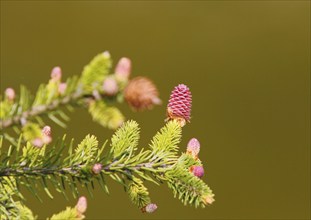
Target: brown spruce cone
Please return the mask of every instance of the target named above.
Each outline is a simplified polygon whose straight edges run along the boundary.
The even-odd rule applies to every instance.
[[[130,106],[135,110],[140,111],[148,109],[151,109],[154,105],[158,105],[161,104],[161,100],[159,98],[159,93],[154,83],[149,79],[145,77],[136,77],[130,81],[124,91],[124,95],[125,99]]]

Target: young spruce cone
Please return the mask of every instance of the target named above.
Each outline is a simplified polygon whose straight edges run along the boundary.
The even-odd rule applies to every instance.
[[[158,105],[161,104],[161,100],[159,98],[159,93],[156,87],[153,82],[149,79],[145,77],[136,77],[130,81],[124,91],[124,95],[125,99],[130,106],[135,110],[139,111],[147,109],[151,109],[154,105]]]
[[[168,120],[171,119],[175,119],[179,121],[182,127],[183,126],[184,126],[186,122],[190,122],[191,112],[192,97],[191,93],[189,89],[186,85],[182,84],[179,84],[179,85],[175,87],[170,96],[169,102],[167,108],[167,112]]]

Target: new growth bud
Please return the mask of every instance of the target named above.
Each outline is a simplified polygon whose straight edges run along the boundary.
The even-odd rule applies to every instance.
[[[191,113],[192,97],[191,93],[189,89],[186,85],[182,84],[179,84],[179,85],[175,87],[170,96],[170,97],[167,108],[167,113],[168,119],[176,120],[179,121],[181,126],[185,126],[186,122],[190,122]]]
[[[192,174],[200,178],[202,178],[204,174],[204,170],[202,166],[198,166],[194,165],[190,167],[190,172],[194,173]]]
[[[211,204],[216,200],[212,197],[214,197],[214,194],[212,194],[210,195],[204,196],[203,199],[203,203],[206,205],[210,205]]]
[[[116,77],[121,80],[127,80],[129,77],[131,73],[131,60],[128,58],[124,57],[122,58],[121,58],[116,66],[115,71]]]
[[[10,101],[13,101],[15,98],[15,93],[14,89],[10,88],[8,88],[5,90],[5,94],[6,98]]]
[[[96,174],[100,174],[100,173],[102,169],[102,164],[98,163],[96,163],[92,168],[93,173]]]
[[[193,138],[188,142],[187,149],[187,153],[191,154],[194,158],[197,158],[200,151],[200,145],[199,141],[195,138]]]
[[[81,215],[85,213],[87,208],[87,202],[86,197],[82,196],[81,196],[78,201],[76,205],[76,209],[79,215]]]
[[[114,77],[108,77],[104,80],[103,85],[103,87],[102,87],[105,94],[111,96],[115,95],[118,91],[118,86],[116,80],[115,81]]]
[[[62,74],[61,68],[57,66],[58,67],[54,67],[51,72],[51,79],[54,81],[59,81],[61,80]]]

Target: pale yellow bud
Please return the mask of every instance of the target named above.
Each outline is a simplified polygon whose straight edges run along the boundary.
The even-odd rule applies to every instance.
[[[82,196],[83,197],[80,197],[76,205],[76,209],[79,214],[81,214],[85,213],[85,212],[87,208],[87,202],[86,197]]]

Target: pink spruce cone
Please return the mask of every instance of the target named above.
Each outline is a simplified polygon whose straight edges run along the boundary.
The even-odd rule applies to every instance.
[[[190,172],[194,173],[192,174],[200,178],[202,178],[204,174],[204,170],[202,166],[198,166],[194,165],[190,167]]]
[[[186,122],[190,122],[191,112],[192,97],[191,93],[189,89],[186,85],[182,84],[179,84],[179,85],[175,87],[170,96],[169,102],[167,108],[167,114],[169,119],[176,119],[181,122],[182,127]]]

